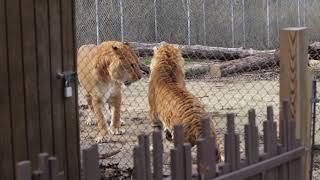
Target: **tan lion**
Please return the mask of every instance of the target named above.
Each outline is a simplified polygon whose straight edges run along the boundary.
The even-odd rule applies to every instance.
[[[181,124],[183,128],[183,133],[184,141],[190,143],[193,147],[196,143],[196,139],[201,135],[201,118],[209,117],[207,112],[205,112],[204,108],[196,97],[189,92],[187,90],[184,79],[184,60],[182,57],[181,50],[174,45],[164,44],[158,48],[154,48],[154,55],[150,65],[151,71],[148,93],[149,109],[149,114],[151,122],[153,126],[163,126],[166,133],[166,138],[170,141],[172,141],[173,135],[173,127],[178,124]],[[221,151],[217,142],[216,149],[216,159],[219,163],[221,160]],[[211,124],[212,134],[215,138],[215,131],[212,122],[210,121]]]
[[[96,142],[101,142],[105,140],[109,133],[107,129],[102,111],[105,103],[108,105],[111,112],[111,119],[110,130],[112,134],[120,134],[124,132],[120,130],[121,123],[120,118],[121,94],[121,85],[123,84],[127,86],[141,79],[141,74],[138,62],[138,58],[131,48],[127,45],[117,41],[106,41],[97,46],[93,44],[85,45],[81,46],[78,51],[78,68],[77,66],[78,77],[80,84],[86,91],[86,99],[91,110],[96,114],[98,127],[98,133],[95,139]],[[92,119],[88,118],[87,124],[91,124],[94,123]]]

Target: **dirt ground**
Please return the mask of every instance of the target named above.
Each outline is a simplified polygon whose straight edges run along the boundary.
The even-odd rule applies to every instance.
[[[277,122],[279,111],[279,90],[278,73],[273,71],[263,71],[244,74],[237,76],[215,79],[204,76],[196,79],[191,79],[187,80],[187,88],[200,99],[205,106],[207,111],[211,114],[213,120],[216,126],[218,142],[222,143],[224,134],[226,131],[226,113],[234,113],[236,116],[236,130],[240,135],[242,158],[244,155],[244,126],[247,122],[247,111],[253,107],[256,111],[257,123],[259,130],[261,143],[262,141],[262,122],[266,120],[266,112],[267,106],[272,106],[275,114],[274,118]],[[105,176],[104,179],[130,179],[133,161],[132,154],[133,148],[137,142],[137,136],[141,133],[151,133],[151,128],[147,113],[148,109],[147,102],[147,96],[148,76],[144,78],[128,87],[123,89],[123,102],[121,115],[122,119],[125,123],[122,127],[126,132],[122,135],[115,135],[111,137],[111,141],[99,144],[99,148],[101,169]],[[83,96],[83,90],[79,86],[80,126],[80,134],[81,148],[85,148],[94,143],[94,138],[97,133],[96,126],[89,126],[84,123],[87,118],[95,118],[93,113],[91,113]],[[165,139],[164,150],[165,151],[164,158],[164,172],[169,174],[169,151],[172,146]],[[320,143],[320,136],[315,140]],[[195,147],[192,154],[195,155]]]

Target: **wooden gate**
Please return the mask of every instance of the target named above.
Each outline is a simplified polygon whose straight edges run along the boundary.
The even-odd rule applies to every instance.
[[[56,78],[57,72],[70,71],[75,71],[75,64],[73,10],[73,0],[52,0],[48,1],[34,0],[0,0],[0,114],[0,180],[11,180],[15,179],[14,165],[18,162],[24,160],[30,160],[33,164],[37,163],[37,154],[41,152],[47,152],[58,157],[60,161],[59,168],[65,172],[67,177],[73,177],[73,179],[79,179],[80,172],[79,161],[79,146],[77,104],[77,92],[75,83],[72,84],[73,90],[73,96],[69,98],[64,98],[63,93],[64,84],[63,80]]]

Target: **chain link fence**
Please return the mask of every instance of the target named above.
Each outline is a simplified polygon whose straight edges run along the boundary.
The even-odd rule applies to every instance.
[[[75,0],[76,35],[77,49],[86,44],[99,44],[105,41],[113,40],[127,42],[138,56],[143,77],[129,86],[121,88],[122,93],[121,114],[123,134],[119,135],[110,135],[109,142],[99,143],[99,149],[102,165],[107,179],[119,179],[129,177],[132,172],[132,151],[137,142],[137,136],[141,133],[149,133],[152,129],[148,114],[148,98],[149,68],[153,53],[152,48],[162,41],[179,45],[182,51],[185,62],[184,68],[186,73],[186,89],[196,96],[205,107],[215,125],[218,141],[221,145],[226,131],[226,113],[235,113],[237,131],[241,136],[241,145],[240,150],[244,155],[244,132],[243,125],[248,122],[247,112],[252,108],[256,109],[257,123],[262,143],[262,123],[266,118],[266,106],[273,106],[276,119],[279,113],[279,58],[276,50],[279,45],[279,28],[293,26],[306,26],[310,28],[308,34],[310,43],[320,39],[320,20],[317,15],[320,9],[320,2],[313,0],[258,0],[254,1],[240,0],[183,0],[177,1],[170,0]],[[99,126],[85,123],[88,119],[96,121],[98,117],[90,108],[86,97],[87,92],[81,84],[79,90],[80,122],[80,135],[81,147],[85,147],[95,142],[95,138],[98,133]],[[164,162],[169,165],[169,146],[173,145],[166,140]],[[105,102],[103,111],[107,124],[110,124],[109,107]],[[318,59],[313,60],[310,65],[314,73],[320,67],[317,63]],[[318,163],[316,154],[315,163],[314,180],[319,176],[317,168]],[[94,51],[89,51],[83,55],[87,58],[93,57]],[[320,144],[320,138],[316,135],[316,143]],[[169,166],[165,171],[169,175]],[[315,131],[319,131],[319,124]],[[88,74],[94,72],[89,70]]]

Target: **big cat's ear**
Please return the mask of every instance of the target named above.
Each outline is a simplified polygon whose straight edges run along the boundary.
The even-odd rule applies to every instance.
[[[158,49],[158,47],[156,46],[153,47],[154,55]]]
[[[175,44],[173,45],[176,49],[180,49],[179,45]]]
[[[114,45],[112,45],[112,49],[114,50],[118,50],[118,47]]]
[[[124,45],[129,45],[129,43],[127,42],[123,42]]]

